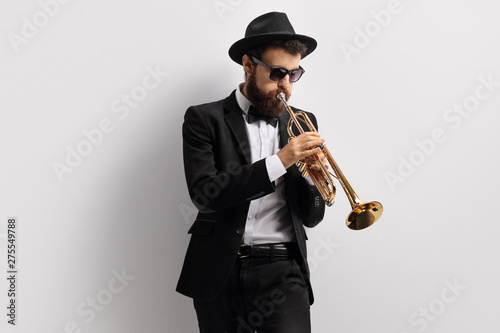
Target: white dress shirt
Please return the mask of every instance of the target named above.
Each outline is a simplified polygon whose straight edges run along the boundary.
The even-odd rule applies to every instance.
[[[236,99],[243,112],[251,154],[251,164],[265,158],[266,166],[270,180],[275,182],[275,191],[263,197],[251,201],[248,213],[244,236],[243,237],[243,243],[249,245],[266,243],[289,242],[294,240],[293,226],[286,202],[285,196],[283,176],[286,172],[286,170],[276,153],[280,150],[279,143],[279,126],[274,127],[263,120],[259,120],[249,124],[248,121],[248,112],[249,108],[252,104],[241,92],[239,88],[236,91]]]

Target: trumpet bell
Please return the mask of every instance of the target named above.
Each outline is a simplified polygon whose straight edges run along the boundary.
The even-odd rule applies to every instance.
[[[346,220],[347,227],[353,230],[360,230],[370,226],[374,223],[379,219],[383,212],[383,205],[376,201],[363,203],[354,208],[348,216]]]

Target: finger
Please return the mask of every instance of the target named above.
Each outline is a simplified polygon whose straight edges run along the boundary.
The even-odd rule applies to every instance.
[[[297,141],[297,145],[298,144],[300,148],[305,149],[309,149],[313,147],[316,147],[320,145],[325,142],[325,140],[319,137],[315,138],[304,138],[304,140]]]
[[[315,158],[312,156],[320,152],[321,150],[320,148],[316,147],[317,148],[308,149],[303,151],[302,154],[302,158],[307,158],[307,157],[311,158]]]
[[[312,132],[305,132],[295,138],[298,139],[299,142],[305,142],[313,140],[317,140],[321,138],[319,134],[320,133]]]

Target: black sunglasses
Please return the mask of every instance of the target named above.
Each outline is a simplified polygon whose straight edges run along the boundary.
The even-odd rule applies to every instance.
[[[292,83],[297,82],[304,73],[306,71],[301,67],[299,65],[299,69],[288,70],[284,68],[280,67],[276,67],[270,66],[253,56],[251,56],[252,60],[256,63],[270,70],[269,78],[274,81],[279,81],[289,75],[289,81]]]

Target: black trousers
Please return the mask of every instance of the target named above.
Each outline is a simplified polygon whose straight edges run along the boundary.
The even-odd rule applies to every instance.
[[[310,310],[307,286],[297,263],[292,259],[283,259],[271,260],[267,258],[245,258],[237,260],[229,280],[220,295],[215,300],[207,302],[194,299],[194,304],[201,333],[310,333]]]

